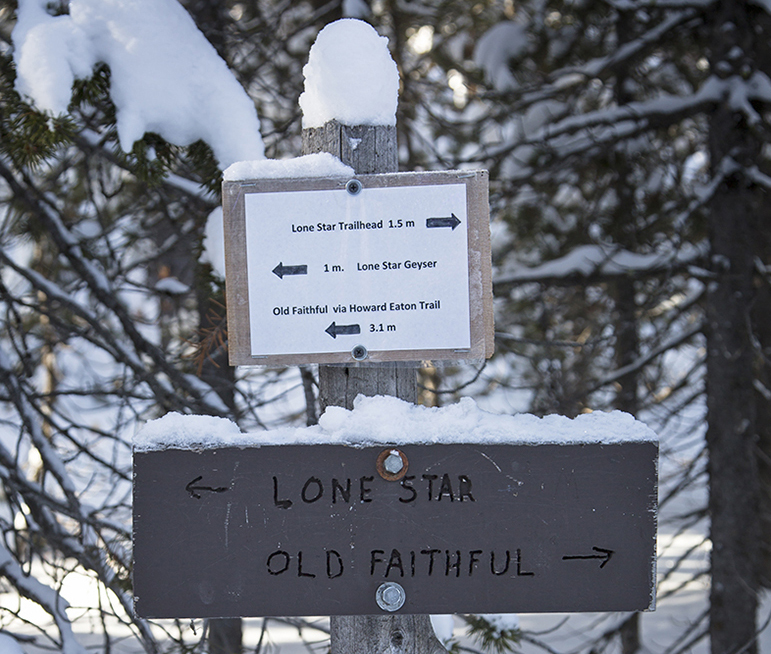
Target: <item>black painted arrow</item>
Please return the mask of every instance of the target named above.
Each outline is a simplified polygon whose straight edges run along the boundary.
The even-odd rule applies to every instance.
[[[598,554],[588,555],[582,555],[562,556],[563,560],[583,560],[598,559],[602,561],[599,567],[602,568],[609,562],[615,551],[612,550],[594,547],[592,549]]]
[[[453,231],[457,226],[461,224],[461,221],[452,213],[450,217],[435,217],[426,219],[426,228],[434,228],[451,227]]]
[[[334,322],[324,331],[332,337],[336,339],[337,335],[345,335],[360,334],[360,325],[356,324],[348,325],[338,325]]]
[[[282,279],[284,275],[307,275],[307,265],[284,266],[282,262],[281,262],[271,271],[275,274]]]
[[[189,492],[192,498],[201,499],[201,494],[197,491],[205,491],[209,492],[220,493],[228,491],[229,487],[218,487],[200,486],[194,485],[201,480],[202,480],[203,476],[198,476],[186,485],[185,490]]]

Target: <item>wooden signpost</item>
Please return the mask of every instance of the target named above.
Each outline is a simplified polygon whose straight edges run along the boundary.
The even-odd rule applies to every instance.
[[[135,452],[135,582],[137,614],[147,617],[222,617],[288,614],[331,614],[331,654],[398,651],[412,654],[444,651],[434,635],[427,613],[484,612],[646,610],[654,604],[657,446],[656,442],[490,445],[403,445],[397,433],[386,450],[325,445]],[[404,361],[481,359],[492,355],[493,330],[486,172],[396,174],[396,130],[392,127],[339,125],[335,121],[303,133],[305,153],[329,151],[356,170],[351,178],[228,182],[224,187],[230,361],[234,365],[319,364],[319,407],[340,406],[351,410],[356,395],[391,395],[415,404],[417,393],[416,370]]]
[[[350,615],[330,617],[331,654],[359,654],[364,651],[373,653],[390,652],[395,645],[407,654],[427,654],[446,651],[436,637],[428,615],[379,614],[367,616]],[[303,155],[326,151],[336,156],[360,175],[392,173],[398,170],[396,126],[350,126],[331,121],[319,128],[303,129]],[[365,366],[342,366],[320,365],[318,369],[319,381],[319,404],[322,411],[330,405],[352,409],[356,395],[390,395],[412,403],[417,403],[417,374],[413,368],[381,364]]]

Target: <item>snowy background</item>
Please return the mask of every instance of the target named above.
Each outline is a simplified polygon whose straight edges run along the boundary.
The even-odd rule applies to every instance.
[[[348,174],[349,169],[330,156],[300,157],[299,131],[335,118],[347,124],[398,125],[402,168],[489,167],[498,355],[484,366],[421,370],[424,404],[448,404],[446,424],[431,409],[363,404],[362,427],[341,410],[329,413],[307,433],[363,428],[379,439],[384,422],[402,419],[485,435],[535,421],[550,437],[596,419],[591,411],[625,407],[657,434],[661,441],[658,610],[642,616],[639,634],[646,652],[706,652],[710,550],[706,507],[703,301],[710,274],[703,216],[725,177],[741,171],[752,184],[768,187],[768,145],[757,135],[759,155],[746,161],[710,162],[705,118],[721,101],[758,135],[765,124],[771,83],[749,52],[726,49],[723,68],[709,61],[699,33],[728,33],[710,22],[709,1],[657,9],[650,2],[630,14],[626,3],[550,7],[536,2],[387,7],[386,3],[344,2],[334,11],[372,20],[336,22],[312,4],[227,2],[210,16],[198,5],[170,0],[70,0],[62,12],[42,0],[19,0],[17,11],[0,6],[3,95],[0,99],[0,194],[3,327],[0,349],[0,475],[4,484],[0,650],[36,654],[53,646],[66,654],[96,651],[150,652],[155,641],[199,641],[203,622],[145,624],[130,617],[130,442],[153,442],[153,429],[176,431],[180,413],[238,417],[222,434],[271,429],[276,438],[294,436],[315,410],[314,370],[238,370],[230,380],[221,356],[222,324],[201,319],[219,310],[200,298],[221,292],[222,241],[216,190],[223,170],[227,179]],[[589,614],[490,618],[500,627],[521,626],[524,652],[622,652],[618,628],[629,615]],[[245,643],[307,652],[298,634],[324,648],[325,636],[309,622],[248,620]],[[437,631],[468,644],[462,618],[437,617]],[[758,615],[760,651],[768,651],[771,608],[763,604]],[[762,36],[769,8],[758,2],[752,32]],[[621,344],[625,316],[636,332],[625,359]],[[632,312],[624,315],[622,288],[631,283]],[[609,436],[617,437],[631,422],[616,416]],[[514,415],[526,413],[578,416],[575,421]],[[771,396],[760,373],[754,386],[767,402]],[[210,279],[197,270],[201,260],[216,269]],[[632,378],[634,398],[621,399]]]

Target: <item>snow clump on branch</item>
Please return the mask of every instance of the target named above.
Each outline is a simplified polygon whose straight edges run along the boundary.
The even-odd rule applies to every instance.
[[[46,10],[47,0],[19,0],[18,19],[12,34],[17,72],[16,89],[23,96],[31,99],[41,109],[56,115],[67,112],[74,80],[89,78],[96,64],[103,62],[110,67],[110,96],[116,107],[117,129],[121,148],[127,152],[147,132],[155,132],[173,144],[185,146],[202,139],[211,146],[222,170],[237,161],[264,158],[264,149],[254,104],[213,47],[200,32],[189,14],[176,0],[70,0],[69,15],[52,16]]]
[[[526,54],[529,46],[527,29],[523,26],[510,21],[505,21],[495,25],[480,38],[474,50],[474,62],[476,66],[483,70],[486,76],[496,89],[500,91],[508,91],[518,88],[519,84],[511,71],[511,62],[520,58]]]

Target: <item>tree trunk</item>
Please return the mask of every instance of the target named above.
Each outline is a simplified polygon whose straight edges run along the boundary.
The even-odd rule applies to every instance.
[[[754,359],[756,367],[755,374],[756,429],[759,441],[757,451],[760,482],[760,516],[761,542],[759,583],[766,588],[771,588],[771,274],[756,270],[755,294],[752,307],[753,332],[757,348]],[[755,218],[757,222],[755,261],[761,263],[767,272],[771,268],[771,202],[766,191],[757,188],[757,193],[763,196],[756,208]],[[771,31],[771,15],[757,6],[751,20],[756,36],[753,60],[766,75],[771,74],[771,46],[768,36]],[[758,163],[759,167],[764,174],[770,174],[768,156]]]
[[[615,363],[618,368],[622,368],[634,362],[639,357],[639,337],[637,323],[637,308],[635,283],[631,277],[620,277],[610,288],[615,306]],[[618,244],[634,252],[638,247],[636,230],[627,228],[635,225],[636,219],[633,182],[627,152],[621,147],[617,147],[613,156],[617,176],[616,180],[617,206],[614,224],[618,232],[615,236]],[[632,370],[618,379],[615,407],[636,417],[640,408],[638,398],[639,370]],[[639,613],[633,613],[620,625],[619,634],[622,654],[636,654],[641,648]],[[618,40],[621,47],[635,38],[640,27],[631,11],[619,11],[617,22]],[[616,101],[619,106],[627,105],[634,100],[628,89],[628,78],[626,66],[622,66],[617,74],[615,88]]]
[[[726,99],[710,117],[709,144],[713,176],[723,176],[709,207],[712,278],[707,289],[707,395],[711,536],[712,540],[710,612],[711,651],[715,654],[756,653],[756,614],[758,605],[760,536],[759,505],[760,491],[756,452],[757,437],[755,395],[753,385],[754,357],[750,310],[755,296],[753,284],[756,246],[758,242],[758,218],[765,195],[746,175],[745,168],[756,165],[760,144],[746,123],[746,117],[735,110]],[[720,77],[738,79],[748,73],[743,68],[751,58],[735,57],[737,51],[751,51],[754,32],[746,3],[724,0],[715,5],[713,12],[711,69]]]
[[[400,652],[407,654],[428,654],[446,651],[436,638],[428,615],[376,615],[372,616],[332,616],[330,621],[331,641],[331,654],[370,654]],[[303,153],[330,152],[352,167],[359,174],[395,172],[398,167],[395,127],[379,126],[347,126],[333,121],[320,128],[304,129],[303,134]],[[415,404],[417,397],[417,376],[414,368],[387,364],[364,364],[357,366],[319,366],[319,402],[321,412],[328,406],[340,406],[350,409],[357,394],[371,396],[380,394],[395,396]]]
[[[707,296],[707,389],[710,496],[709,505],[712,537],[710,631],[713,654],[732,653],[748,645],[746,652],[755,653],[755,617],[757,608],[759,547],[759,483],[755,452],[756,436],[756,417],[753,386],[753,357],[749,312],[752,299],[753,240],[746,187],[740,179],[732,178],[722,183],[718,196],[713,198],[710,219],[714,281],[709,284]]]
[[[759,583],[766,588],[771,588],[771,284],[767,273],[757,277],[756,292],[752,309],[753,334],[757,341],[759,349],[755,357],[755,381],[756,422],[758,437],[758,449],[757,453],[760,489],[760,519],[761,541]],[[759,218],[761,222],[758,258],[767,269],[771,260],[771,211],[767,200]]]
[[[619,369],[635,361],[639,353],[639,338],[636,321],[635,282],[630,278],[621,278],[614,285],[613,291],[616,311],[615,340],[615,363]],[[615,404],[616,408],[636,416],[639,409],[637,389],[639,372],[635,370],[619,378]],[[619,632],[622,654],[634,654],[639,651],[641,646],[639,613],[633,613],[620,625]]]

